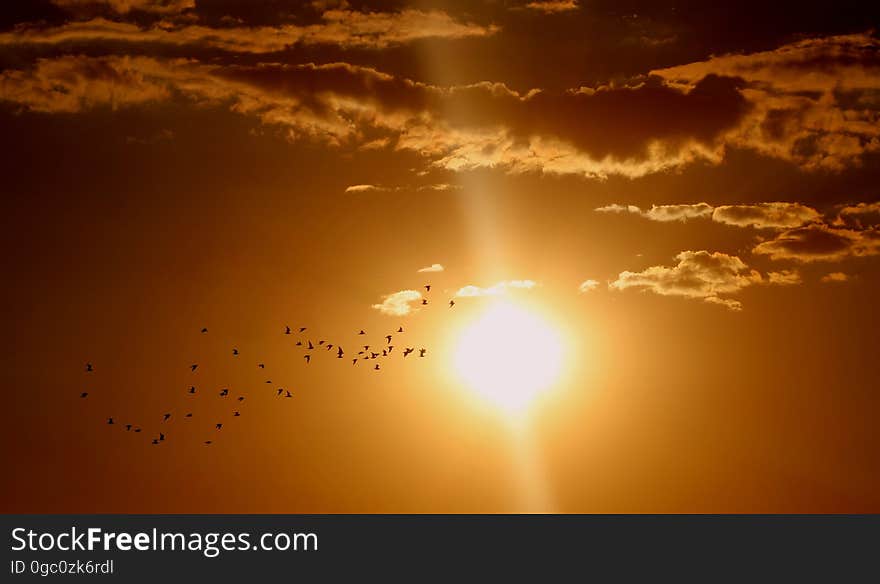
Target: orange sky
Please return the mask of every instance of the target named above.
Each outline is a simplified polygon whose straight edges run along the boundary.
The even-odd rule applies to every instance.
[[[833,9],[746,2],[723,8],[695,2],[300,2],[57,0],[3,8],[0,17],[0,174],[3,186],[3,411],[3,512],[880,512],[877,369],[880,232],[880,71],[877,11],[844,1]],[[517,425],[462,384],[452,367],[459,334],[500,299],[534,310],[564,341],[561,378],[528,409],[527,422]],[[382,346],[390,332],[397,354],[351,365],[361,345]],[[320,347],[307,366],[296,339],[344,346],[345,360]],[[509,360],[540,366],[541,351],[526,340]],[[427,348],[426,357],[400,357],[403,347]],[[284,334],[284,326],[309,328],[303,336]],[[292,390],[293,399],[276,398],[278,387]]]

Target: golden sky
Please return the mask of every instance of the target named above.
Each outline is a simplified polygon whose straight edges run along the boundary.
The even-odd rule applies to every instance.
[[[825,6],[759,2],[521,1],[47,0],[0,8],[0,170],[3,198],[3,411],[3,512],[880,512],[880,444],[877,351],[880,344],[880,47],[877,10],[846,0]]]

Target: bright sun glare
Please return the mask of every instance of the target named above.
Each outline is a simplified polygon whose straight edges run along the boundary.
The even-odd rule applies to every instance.
[[[563,350],[558,333],[543,319],[533,312],[507,302],[499,302],[489,307],[480,317],[463,331],[454,353],[454,368],[461,380],[478,395],[509,413],[522,413],[539,394],[550,388],[558,378],[561,370]]]

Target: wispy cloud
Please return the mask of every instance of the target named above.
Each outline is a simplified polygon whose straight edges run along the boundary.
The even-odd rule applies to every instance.
[[[580,284],[578,288],[580,293],[585,293],[593,291],[597,289],[600,283],[596,280],[592,279],[587,279]]]
[[[532,280],[510,280],[499,282],[488,287],[481,287],[473,285],[464,286],[457,291],[455,295],[458,297],[467,297],[494,296],[506,294],[511,290],[521,289],[522,290],[530,290],[537,286],[536,282]]]
[[[429,266],[424,267],[417,270],[420,273],[429,273],[442,272],[445,270],[444,266],[438,263],[434,263]]]
[[[421,293],[415,290],[403,290],[384,296],[382,302],[371,306],[386,315],[397,316],[405,316],[411,313],[415,310],[414,304],[418,302],[422,299]]]

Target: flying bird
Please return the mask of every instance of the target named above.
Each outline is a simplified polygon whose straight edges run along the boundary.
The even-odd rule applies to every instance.
[[[414,351],[414,348],[410,348],[408,347],[404,349],[403,356],[405,357],[407,356]]]
[[[92,363],[86,363],[86,367],[85,371],[88,372],[93,372],[93,367]]]
[[[191,413],[187,413],[185,416],[185,418],[192,418],[193,414]]]
[[[201,333],[207,333],[208,331],[208,329],[203,327],[201,330]]]
[[[310,340],[308,343],[308,349],[310,350],[314,349],[314,346]]]
[[[300,333],[305,332],[307,330],[306,327],[300,327],[299,330]]]
[[[352,361],[352,365],[355,365],[356,364],[358,360],[357,358],[353,358]]]
[[[320,345],[322,345],[326,342],[323,340],[319,340],[318,343]]]
[[[80,398],[84,398],[88,396],[89,395],[88,392],[83,392],[80,394]]]
[[[130,431],[132,428],[132,424],[127,424],[125,425],[126,431]]]
[[[259,363],[258,366],[259,368],[264,369],[265,369],[265,365],[263,363]]]
[[[216,429],[218,430],[222,429],[223,424],[221,423],[217,423],[215,426]]]
[[[305,355],[304,357],[308,365],[310,362],[311,356],[309,355]]]
[[[236,411],[234,411],[234,417],[238,417],[240,416],[240,412]]]
[[[235,356],[239,355],[239,352],[237,348],[234,348],[232,352],[233,355]]]
[[[281,396],[284,390],[281,388],[280,387],[277,391],[277,396]]]
[[[163,421],[168,421],[166,420],[170,419],[171,415],[170,413],[165,413],[163,417]]]
[[[152,442],[153,445],[157,445],[159,444],[159,440],[157,439],[153,439]]]
[[[165,435],[162,433],[159,434],[159,439],[160,441],[164,441],[165,439]]]
[[[450,300],[449,303],[449,308],[450,308],[454,307],[455,303],[455,301],[454,300]]]
[[[114,422],[113,417],[109,417],[107,423],[107,424],[111,425],[115,423]]]
[[[358,334],[360,335],[364,335],[366,334],[364,330],[362,328]]]
[[[192,372],[193,372],[197,369],[198,365],[199,364],[192,364],[190,367]]]
[[[337,358],[343,358],[344,354],[343,348],[339,347],[337,349]]]
[[[188,391],[189,394],[195,394],[196,392],[196,388],[193,386],[191,386]]]
[[[402,326],[400,326],[397,331],[399,333],[405,332],[404,331],[404,330]]]
[[[244,401],[245,397],[243,396],[239,396],[237,399],[237,401],[241,402]]]
[[[225,388],[218,394],[222,397],[226,397],[228,394],[228,388]]]
[[[212,443],[212,441],[210,440],[208,440],[203,443],[206,445],[211,445]]]
[[[377,363],[374,368],[374,370],[380,370],[380,367],[378,363]]]
[[[431,285],[429,284],[427,285],[425,285],[424,288],[425,288],[427,292],[429,292],[431,288]]]
[[[286,326],[285,329],[285,333],[283,334],[289,335],[291,334],[291,330],[289,326]]]
[[[425,357],[426,351],[426,349],[424,348],[419,349],[420,357]]]
[[[296,346],[302,346],[302,342],[301,341],[297,341],[296,344]]]
[[[285,394],[285,398],[291,398],[292,396],[290,392],[291,391],[286,391]]]
[[[428,303],[427,299],[422,299],[422,300],[421,304],[423,305],[427,305]]]
[[[392,335],[386,335],[385,338],[388,344],[390,345],[392,339]]]

